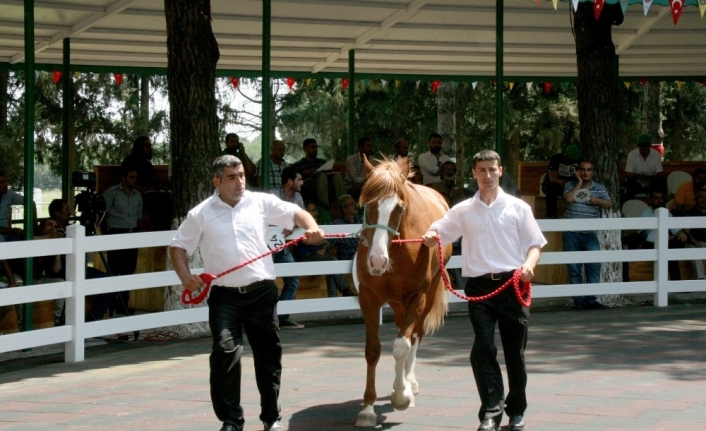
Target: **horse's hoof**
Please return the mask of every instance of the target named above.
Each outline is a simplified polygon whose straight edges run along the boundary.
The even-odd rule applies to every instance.
[[[414,406],[414,396],[410,394],[406,397],[404,397],[400,400],[396,400],[394,389],[391,394],[391,403],[394,409],[397,410],[402,411]]]
[[[372,406],[367,406],[357,414],[357,419],[355,425],[357,427],[375,427],[377,424],[377,417]]]
[[[415,396],[416,395],[419,393],[419,387],[418,382],[414,381],[412,383],[411,381],[412,392]]]

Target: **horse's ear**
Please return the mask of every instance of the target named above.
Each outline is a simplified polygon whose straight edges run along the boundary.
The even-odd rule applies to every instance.
[[[401,171],[406,180],[409,176],[411,168],[411,165],[408,157],[398,157],[396,162],[400,165]]]
[[[365,168],[366,176],[367,177],[372,172],[374,168],[372,164],[369,161],[366,155],[362,153]]]

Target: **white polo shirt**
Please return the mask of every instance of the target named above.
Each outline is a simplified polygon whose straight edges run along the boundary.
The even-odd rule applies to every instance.
[[[430,185],[441,181],[441,176],[433,175],[432,173],[437,171],[440,166],[447,161],[450,161],[450,157],[442,153],[438,160],[429,150],[418,157],[418,164],[422,172],[423,180],[423,185]]]

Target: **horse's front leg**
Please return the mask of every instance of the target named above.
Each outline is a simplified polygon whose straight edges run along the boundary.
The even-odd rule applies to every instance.
[[[364,402],[363,409],[358,413],[355,425],[359,427],[375,427],[377,424],[377,416],[374,410],[374,404],[377,398],[375,387],[375,377],[376,367],[380,357],[381,351],[381,346],[379,338],[379,314],[380,306],[369,305],[365,305],[365,299],[362,294],[360,304],[365,319],[366,329],[366,339],[365,354],[367,365],[366,388],[364,395]]]
[[[400,335],[395,340],[393,346],[393,355],[395,359],[395,378],[391,395],[391,402],[394,408],[398,410],[404,410],[409,407],[414,405],[414,397],[410,383],[407,378],[407,360],[412,349],[410,339],[400,331]]]

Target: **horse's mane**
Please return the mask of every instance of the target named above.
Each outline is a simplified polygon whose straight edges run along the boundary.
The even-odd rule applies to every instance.
[[[369,203],[373,203],[396,194],[402,202],[408,202],[408,190],[405,184],[406,178],[403,168],[409,163],[407,159],[402,159],[392,160],[386,157],[379,162],[368,176],[361,192],[359,203],[362,206]]]

